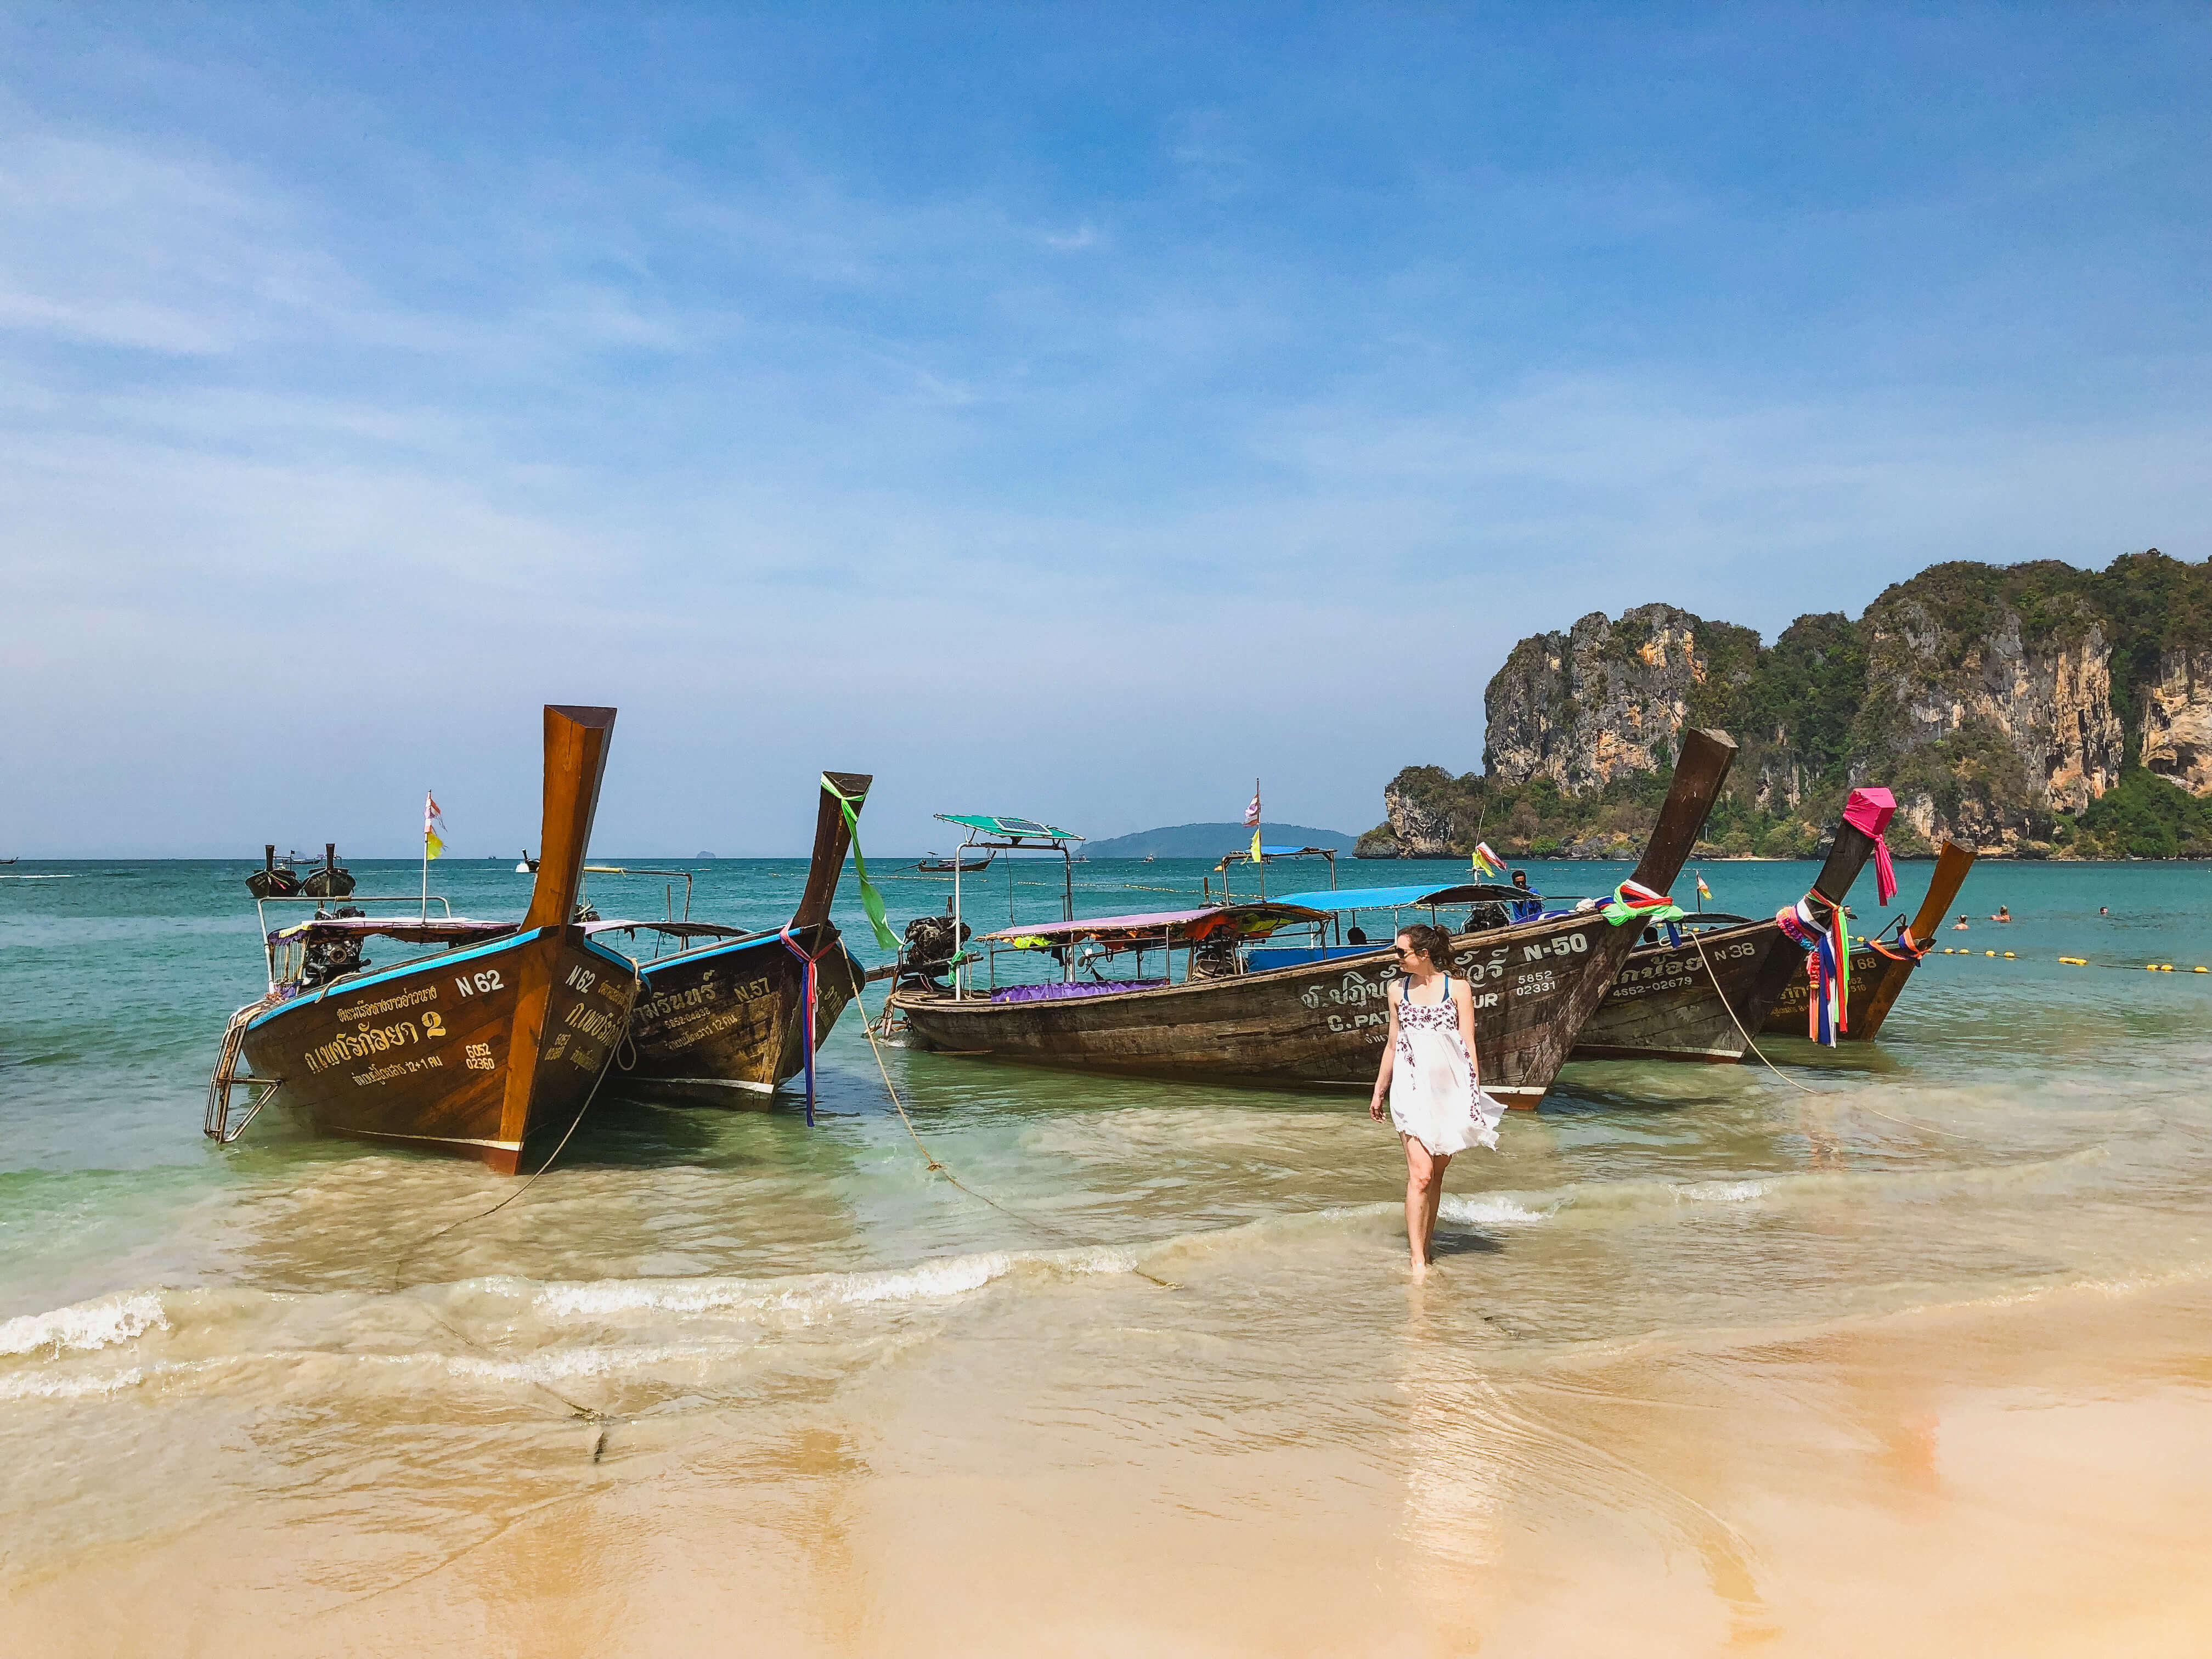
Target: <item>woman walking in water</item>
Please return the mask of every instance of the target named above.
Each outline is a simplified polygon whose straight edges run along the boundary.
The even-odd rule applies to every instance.
[[[1431,1244],[1447,1164],[1455,1153],[1476,1146],[1495,1148],[1503,1104],[1481,1091],[1474,1054],[1473,999],[1468,981],[1449,977],[1450,938],[1443,928],[1419,923],[1399,931],[1394,948],[1401,976],[1398,994],[1389,997],[1390,1022],[1370,1109],[1372,1119],[1382,1121],[1387,1096],[1390,1119],[1404,1146],[1408,1166],[1405,1211],[1413,1278],[1421,1279],[1432,1259]]]

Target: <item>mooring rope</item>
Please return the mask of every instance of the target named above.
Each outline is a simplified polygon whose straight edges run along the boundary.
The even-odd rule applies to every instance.
[[[1016,1210],[967,1185],[929,1151],[915,1127],[890,1078],[872,1024],[866,1020],[863,1008],[863,1024],[886,1094],[930,1171],[940,1175],[953,1187],[1013,1219],[1077,1246],[1096,1247],[1097,1241],[1085,1239],[1066,1229]],[[1182,1286],[1133,1265],[1130,1272],[1164,1289],[1178,1289]],[[854,1004],[860,1003],[860,988],[853,976],[852,958],[848,953],[844,961]]]
[[[1850,1108],[1906,1127],[1950,1138],[1970,1140],[1975,1138],[1887,1114],[1850,1098],[1843,1091],[1813,1089],[1783,1073],[1765,1056],[1751,1036],[1722,990],[1719,981],[1708,959],[1701,934],[1692,933],[1714,993],[1746,1043],[1750,1052],[1782,1081],[1805,1094],[1838,1099]]]

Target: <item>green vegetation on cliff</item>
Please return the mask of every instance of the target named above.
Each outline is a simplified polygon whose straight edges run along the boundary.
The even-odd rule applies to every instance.
[[[2204,653],[2212,653],[2212,562],[2190,565],[2151,550],[2093,572],[2053,560],[2007,566],[1947,561],[1884,591],[1856,622],[1839,611],[1800,617],[1768,647],[1752,629],[1655,605],[1520,642],[1486,694],[1486,773],[1455,775],[1433,765],[1406,769],[1385,791],[1389,820],[1360,840],[1365,854],[1466,853],[1480,838],[1510,856],[1619,856],[1634,852],[1656,813],[1677,725],[1718,726],[1737,739],[1741,753],[1700,850],[1706,855],[1802,856],[1825,837],[1853,782],[1888,785],[1904,806],[1889,837],[1899,853],[1928,853],[1945,836],[2028,856],[2212,856],[2212,802],[2145,768],[2144,731],[2156,692],[2168,726],[2178,698],[2205,719]],[[2205,788],[2202,763],[2166,750],[2149,757],[2157,769]]]

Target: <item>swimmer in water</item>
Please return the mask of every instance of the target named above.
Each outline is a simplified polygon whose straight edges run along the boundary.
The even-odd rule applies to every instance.
[[[1990,921],[2003,923],[2009,923],[2012,920],[2008,907],[2001,904],[1998,911],[1991,915]]]
[[[2109,910],[2108,907],[2100,906],[2100,917],[2109,917]]]
[[[1953,931],[1966,931],[1969,929],[1969,921],[1966,914],[1961,913],[1954,925]]]

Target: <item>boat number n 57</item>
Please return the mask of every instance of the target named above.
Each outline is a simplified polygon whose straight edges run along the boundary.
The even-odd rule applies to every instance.
[[[503,988],[503,981],[498,969],[486,969],[470,975],[457,976],[456,981],[457,988],[464,997],[480,993]]]
[[[1586,952],[1587,942],[1584,933],[1578,931],[1571,934],[1555,936],[1547,941],[1522,945],[1523,961],[1540,960],[1548,956],[1559,957]]]

